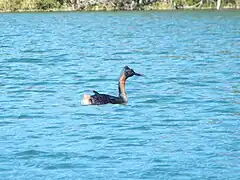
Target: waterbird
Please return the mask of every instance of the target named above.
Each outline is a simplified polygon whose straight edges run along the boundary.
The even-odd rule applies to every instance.
[[[87,105],[101,105],[110,103],[111,104],[127,104],[128,102],[128,98],[125,89],[126,81],[129,77],[136,76],[143,76],[143,74],[137,73],[132,69],[125,65],[121,73],[118,84],[118,89],[119,93],[118,97],[106,94],[102,94],[94,90],[93,91],[94,95],[85,94],[83,97],[82,102],[82,104]]]

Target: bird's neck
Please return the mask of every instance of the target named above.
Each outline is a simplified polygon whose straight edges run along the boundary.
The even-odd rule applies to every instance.
[[[119,80],[118,86],[119,92],[119,97],[123,99],[124,102],[127,102],[128,100],[127,95],[125,89],[126,79],[127,79],[125,75],[124,74],[122,75],[121,76]]]

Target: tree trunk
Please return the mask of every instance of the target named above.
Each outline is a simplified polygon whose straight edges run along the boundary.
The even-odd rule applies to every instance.
[[[70,0],[71,4],[73,9],[75,9],[76,5],[76,0]]]
[[[240,0],[236,0],[235,2],[236,4],[236,8],[239,9],[240,7]]]
[[[203,2],[203,0],[200,0],[199,7],[200,8],[202,8]]]
[[[217,0],[217,10],[219,10],[221,6],[221,0]]]

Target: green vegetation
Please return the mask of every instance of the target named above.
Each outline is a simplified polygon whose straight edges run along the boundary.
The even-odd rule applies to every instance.
[[[69,4],[67,4],[63,1],[55,0],[0,0],[0,11],[39,11],[56,10],[67,9],[67,8]]]
[[[198,9],[205,8],[203,9],[212,8],[240,8],[240,0],[0,0],[0,11],[4,12],[13,11],[73,11],[75,10],[94,11],[131,10],[150,10],[171,9]]]

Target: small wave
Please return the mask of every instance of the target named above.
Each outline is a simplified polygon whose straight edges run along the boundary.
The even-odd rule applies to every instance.
[[[46,154],[46,152],[42,151],[40,151],[32,149],[33,150],[28,150],[16,153],[15,155],[19,157],[23,157],[36,156]]]
[[[158,100],[156,99],[148,99],[142,102],[143,103],[158,103]]]
[[[21,119],[42,119],[46,117],[42,115],[31,115],[23,114],[21,115],[20,115],[16,118]]]
[[[88,136],[90,137],[86,137],[85,139],[98,140],[106,139],[106,137],[100,136]]]
[[[8,121],[0,121],[0,127],[3,126],[7,126],[13,124],[14,124],[14,122]],[[5,118],[5,117],[9,118],[9,116],[0,116],[0,118]]]
[[[43,61],[41,59],[37,58],[11,58],[7,60],[7,62],[12,63],[40,63]]]
[[[133,52],[123,51],[118,51],[120,52],[116,52],[111,55],[124,55],[133,54]]]
[[[45,170],[49,170],[64,169],[69,169],[82,168],[86,168],[87,166],[83,164],[69,163],[58,163],[60,164],[55,164],[47,166],[44,167]]]
[[[151,130],[151,128],[146,126],[138,126],[129,128],[125,129],[127,130],[141,130],[146,131]]]

